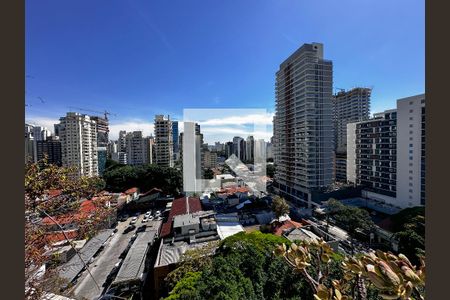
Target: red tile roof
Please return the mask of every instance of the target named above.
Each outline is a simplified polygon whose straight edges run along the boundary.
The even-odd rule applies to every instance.
[[[53,190],[48,190],[47,193],[48,197],[50,197],[50,198],[58,196],[62,194],[62,190],[56,189],[51,189]]]
[[[67,214],[59,216],[53,217],[60,225],[69,224],[77,221],[78,220],[88,217],[91,213],[95,212],[96,208],[95,203],[91,200],[84,200],[80,205],[80,207],[78,213],[73,214]],[[55,224],[49,217],[45,217],[42,221],[43,226],[44,225],[55,225]]]
[[[134,188],[131,188],[125,191],[125,194],[132,194],[136,192],[138,192],[138,188],[136,187],[132,187]]]
[[[174,217],[180,215],[197,212],[202,210],[201,203],[199,198],[189,197],[183,197],[174,200],[167,220],[162,226],[161,233],[161,237],[165,237],[170,235],[172,227],[172,222]],[[188,201],[185,199],[188,198]]]
[[[66,239],[62,231],[58,232],[54,232],[46,234],[45,239],[50,243],[54,243],[62,241]],[[65,231],[65,233],[69,239],[75,239],[78,235],[78,231],[76,230],[67,230],[69,231]]]
[[[140,196],[144,196],[155,193],[160,193],[164,192],[160,189],[156,188],[152,188],[152,189],[142,194],[140,194]]]
[[[221,194],[225,194],[230,195],[236,193],[245,193],[249,192],[249,188],[247,187],[227,187],[222,189],[216,193]]]
[[[273,229],[273,234],[280,236],[282,235],[284,230],[303,227],[302,226],[302,224],[291,220],[285,220],[280,226],[280,223],[276,222],[273,224],[277,224]]]

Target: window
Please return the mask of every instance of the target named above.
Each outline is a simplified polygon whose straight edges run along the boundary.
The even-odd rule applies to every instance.
[[[413,134],[413,131],[409,131],[410,134]]]
[[[410,191],[408,192],[413,193],[413,190],[411,189],[408,190]]]
[[[413,166],[413,163],[409,163],[409,166]]]
[[[413,117],[409,117],[409,120],[413,120]]]
[[[410,101],[409,104],[412,105],[415,103],[412,101]]]
[[[409,140],[412,141],[413,139],[413,137],[410,137]]]
[[[413,109],[410,109],[409,112],[412,113],[413,113]]]
[[[413,152],[412,148],[410,151],[409,149],[409,153],[412,154]]]
[[[413,124],[410,124],[409,127],[412,128],[413,126]]]
[[[414,185],[412,183],[408,183],[410,184],[408,185],[412,187]]]
[[[409,173],[412,174],[413,174],[413,170],[409,170]]]

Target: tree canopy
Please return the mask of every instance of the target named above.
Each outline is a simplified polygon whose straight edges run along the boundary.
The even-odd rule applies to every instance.
[[[272,210],[274,213],[277,219],[286,214],[289,214],[290,210],[289,206],[285,199],[279,196],[275,196],[273,199],[272,204]]]
[[[104,171],[103,177],[106,182],[106,189],[115,192],[120,192],[136,186],[143,191],[147,191],[153,188],[160,188],[166,193],[178,196],[182,188],[182,176],[180,171],[174,168],[166,168],[151,164],[146,165],[135,166],[127,165],[116,165]]]

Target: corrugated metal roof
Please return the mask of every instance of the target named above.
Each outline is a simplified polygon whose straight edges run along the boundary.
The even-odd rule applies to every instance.
[[[141,280],[142,275],[145,267],[145,262],[147,253],[154,241],[157,232],[153,230],[151,231],[147,231],[140,233],[138,233],[136,239],[129,250],[115,279],[112,284],[116,284],[127,281]]]
[[[79,251],[81,258],[82,256],[83,262],[77,254],[70,260],[59,268],[59,276],[69,282],[73,281],[78,274],[80,273],[84,266],[83,261],[87,263],[99,249],[104,242],[111,236],[113,229],[107,229],[101,231],[94,237],[87,241],[83,248]]]

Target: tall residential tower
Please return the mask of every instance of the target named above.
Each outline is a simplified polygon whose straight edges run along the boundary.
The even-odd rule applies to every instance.
[[[323,59],[323,44],[317,43],[303,45],[282,63],[279,70],[276,74],[276,110],[274,120],[274,154],[276,169],[274,186],[282,195],[291,200],[313,204],[312,192],[329,186],[333,179],[333,153],[334,145],[332,99],[332,84],[333,66],[331,61]]]
[[[60,118],[60,135],[62,154],[62,166],[75,166],[78,170],[78,176],[97,176],[98,174],[97,132],[96,127],[96,122],[87,115],[72,112],[68,112],[66,116]]]
[[[168,167],[174,167],[173,146],[173,131],[172,122],[168,115],[166,119],[164,115],[156,115],[154,120],[155,142],[155,159],[156,164],[161,166]]]

